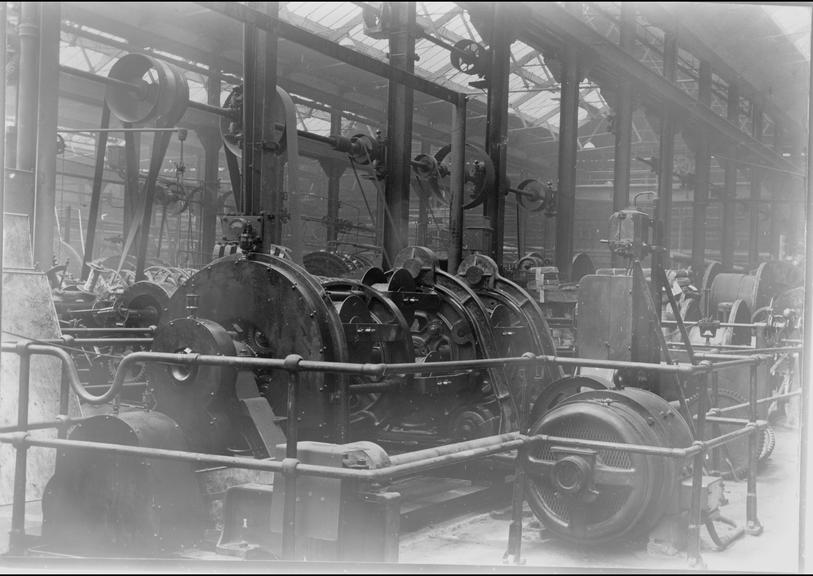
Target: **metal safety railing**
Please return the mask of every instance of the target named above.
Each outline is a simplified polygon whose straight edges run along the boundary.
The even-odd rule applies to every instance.
[[[16,454],[9,552],[17,555],[25,552],[25,497],[27,450],[31,447],[92,450],[104,453],[191,462],[200,465],[214,465],[281,473],[286,480],[282,539],[283,559],[294,559],[296,551],[296,484],[298,475],[381,483],[517,449],[512,520],[507,554],[519,563],[521,550],[521,516],[524,499],[524,481],[529,447],[542,443],[596,449],[607,448],[633,453],[682,459],[693,458],[693,468],[687,555],[690,562],[700,563],[701,498],[704,458],[709,451],[747,435],[749,442],[745,532],[756,535],[762,531],[757,514],[756,485],[759,433],[768,423],[757,418],[757,366],[773,357],[763,354],[723,359],[715,364],[705,360],[698,364],[659,364],[600,360],[527,354],[520,357],[427,363],[367,364],[303,360],[298,354],[276,359],[150,352],[135,352],[123,357],[110,387],[104,394],[94,396],[84,389],[69,353],[54,345],[3,342],[2,352],[17,354],[19,361],[18,425],[0,428],[0,442],[14,445]],[[296,418],[299,377],[302,372],[321,372],[382,378],[394,374],[441,373],[497,367],[515,366],[520,368],[519,431],[502,434],[391,456],[389,466],[371,470],[337,468],[303,463],[298,460]],[[68,409],[70,389],[82,400],[96,404],[110,401],[122,390],[129,366],[148,362],[181,365],[227,366],[242,369],[278,369],[288,372],[286,451],[284,460],[268,460],[65,439],[67,428],[88,418],[69,418]],[[546,364],[616,369],[632,368],[685,378],[696,378],[701,386],[693,445],[683,448],[659,447],[551,436],[526,434],[528,407],[526,368]],[[59,414],[52,421],[28,422],[31,358],[35,354],[61,359],[63,377],[60,390]],[[718,415],[731,408],[706,415],[710,408],[708,390],[718,371],[737,366],[750,366],[748,418],[725,418]],[[739,429],[708,440],[703,440],[706,422],[742,425]],[[57,428],[57,438],[34,438],[29,431]]]

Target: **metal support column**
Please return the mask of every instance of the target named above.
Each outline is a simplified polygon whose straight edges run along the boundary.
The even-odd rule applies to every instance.
[[[418,197],[418,221],[416,235],[416,245],[423,246],[427,246],[428,230],[429,191],[424,187],[420,187]],[[430,155],[430,150],[429,142],[425,140],[421,140],[421,154]]]
[[[487,194],[484,211],[492,229],[490,252],[498,266],[502,266],[505,222],[505,197],[508,186],[506,171],[507,167],[508,111],[510,61],[510,46],[514,38],[507,19],[507,6],[496,1],[493,5],[490,45],[490,64],[488,73],[487,118],[486,150],[493,163],[496,179],[495,187],[492,194]]]
[[[33,236],[33,247],[34,261],[39,261],[44,270],[49,268],[54,254],[53,245],[55,227],[57,133],[58,123],[59,72],[59,56],[61,17],[61,4],[57,2],[42,2],[40,16],[40,55],[37,105],[38,111],[36,156],[35,201]]]
[[[750,169],[750,199],[749,214],[750,218],[749,235],[749,262],[751,266],[755,267],[759,264],[760,230],[760,206],[762,183],[762,169],[758,166],[752,165]],[[762,106],[754,101],[752,109],[752,119],[753,135],[758,141],[762,141],[763,131],[763,119]]]
[[[706,250],[706,219],[709,196],[710,165],[711,161],[709,144],[704,126],[698,126],[697,130],[695,150],[695,186],[693,202],[692,262],[693,268],[699,280],[705,268]],[[708,61],[701,61],[699,68],[699,101],[707,107],[711,107],[712,75],[711,66]]]
[[[218,235],[217,224],[219,181],[219,163],[222,140],[217,130],[211,129],[198,129],[198,136],[204,151],[203,174],[203,201],[201,211],[201,231],[199,252],[197,256],[201,264],[208,262],[211,256]],[[207,82],[207,104],[214,106],[221,106],[221,72],[219,67],[216,63],[211,66]]]
[[[450,205],[450,243],[447,268],[450,273],[455,274],[462,259],[462,251],[464,220],[463,199],[464,190],[465,146],[466,136],[467,98],[464,94],[460,94],[456,105],[453,109],[452,122],[451,155],[452,167],[450,179],[451,194]]]
[[[333,160],[329,160],[322,163],[322,165],[328,178],[327,197],[327,215],[326,246],[330,249],[335,249],[337,245],[339,230],[338,222],[340,209],[340,185],[341,177],[345,169],[344,165]],[[331,120],[330,134],[335,136],[341,134],[342,128],[342,110],[334,106],[331,110],[330,122]]]
[[[559,269],[561,279],[569,280],[573,253],[575,212],[575,188],[576,176],[579,97],[580,68],[578,49],[573,43],[566,43],[563,52],[560,110],[558,170],[558,211],[556,223],[556,238],[555,263]]]
[[[277,179],[276,170],[283,171],[283,164],[279,161],[278,151],[270,145],[275,140],[276,122],[285,120],[276,117],[275,110],[279,109],[277,105],[277,75],[278,31],[277,18],[279,10],[279,2],[263,2],[263,12],[272,17],[275,23],[269,30],[258,33],[254,63],[257,90],[254,97],[254,118],[261,130],[253,150],[254,181],[252,189],[254,213],[266,212],[272,214],[271,232],[266,241],[275,244],[283,244],[283,216],[286,208],[284,187],[276,185]],[[290,171],[291,159],[289,155],[289,171],[288,190],[296,190],[291,180],[296,176]],[[296,126],[289,126],[290,131],[296,130]],[[301,253],[294,256],[301,259]],[[262,248],[267,249],[266,242]],[[288,206],[292,203],[289,197]]]
[[[721,262],[725,270],[730,270],[734,264],[734,256],[736,241],[736,202],[737,194],[736,185],[737,175],[736,146],[728,146],[726,150],[727,158],[724,162],[724,192],[722,202],[721,237]],[[737,84],[732,82],[728,88],[728,95],[727,116],[728,120],[736,125],[739,125],[739,90]]]
[[[411,170],[411,155],[413,112],[413,88],[392,80],[389,82],[387,130],[388,149],[387,158],[387,174],[384,193],[384,220],[378,222],[379,227],[383,225],[383,267],[388,269],[396,255],[406,244],[408,240],[409,205]],[[415,2],[391,2],[392,30],[389,41],[390,66],[413,74],[415,58]]]
[[[214,246],[219,234],[218,230],[219,162],[222,139],[218,130],[212,127],[199,127],[196,131],[204,152],[203,165],[203,184],[201,214],[200,245],[196,258],[201,265],[209,262],[213,253]]]
[[[658,246],[665,248],[663,252],[654,252],[652,258],[653,277],[657,273],[655,269],[669,267],[669,251],[671,244],[671,226],[672,188],[674,165],[674,143],[676,128],[675,114],[670,104],[665,103],[662,109],[659,142],[658,199],[656,216],[655,214],[657,236],[655,241]],[[665,78],[671,82],[675,81],[677,65],[677,36],[671,32],[666,32],[664,40],[664,54],[663,73]],[[660,302],[660,295],[652,293],[655,302]],[[655,283],[651,283],[654,289]]]
[[[631,156],[631,145],[633,108],[633,95],[632,84],[628,78],[621,78],[616,91],[616,105],[613,125],[615,133],[614,168],[613,211],[618,211],[628,207],[630,200],[629,195]],[[629,3],[621,3],[620,37],[620,47],[632,55],[634,49],[635,33],[635,7]],[[613,266],[621,266],[623,262],[620,256],[613,252],[612,257]]]

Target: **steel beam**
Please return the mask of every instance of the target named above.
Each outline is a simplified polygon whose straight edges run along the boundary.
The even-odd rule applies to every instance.
[[[693,202],[692,266],[699,279],[706,265],[706,219],[709,196],[710,165],[711,161],[709,143],[703,126],[697,128],[695,143],[695,186]],[[699,71],[699,101],[709,107],[711,103],[712,73],[710,63],[701,60]]]
[[[56,177],[59,79],[59,55],[61,2],[42,2],[40,6],[40,24],[39,75],[37,105],[38,109],[36,159],[35,198],[33,245],[34,261],[38,261],[45,269],[49,268],[54,255],[53,245],[54,241],[56,198]]]
[[[737,159],[737,148],[729,145],[727,149],[727,158],[724,162],[724,192],[722,200],[721,237],[721,263],[726,270],[733,268],[736,239]],[[736,83],[731,83],[728,88],[727,116],[729,121],[738,124],[739,112],[739,91]]]
[[[408,244],[409,205],[411,170],[412,125],[414,96],[412,87],[402,83],[391,77],[388,90],[387,129],[387,173],[383,200],[385,216],[383,221],[379,220],[378,225],[384,228],[383,248],[383,265],[386,270],[390,267],[397,253]],[[393,31],[389,37],[390,63],[392,67],[412,75],[415,61],[415,2],[391,2],[391,10]]]
[[[579,70],[580,64],[580,57],[576,43],[567,43],[562,50],[562,74],[560,106],[558,175],[558,207],[556,231],[555,264],[559,269],[560,277],[566,280],[570,278],[574,241],[577,153],[579,86],[581,75]]]
[[[505,221],[505,196],[508,187],[506,169],[507,159],[508,111],[508,98],[510,66],[510,46],[514,39],[512,31],[507,18],[506,5],[499,2],[491,3],[492,9],[490,48],[490,64],[487,76],[488,80],[486,141],[486,150],[493,164],[496,180],[493,192],[488,190],[483,210],[492,228],[490,254],[498,265],[502,267]]]
[[[394,68],[386,63],[364,54],[337,44],[333,41],[243,5],[229,2],[195,2],[200,5],[239,21],[253,23],[257,28],[265,30],[271,29],[276,23],[280,37],[335,59],[398,83],[451,103],[456,101],[456,92],[440,85],[416,76],[410,71]]]
[[[602,67],[608,76],[627,78],[636,84],[636,89],[650,98],[671,104],[676,112],[697,123],[706,124],[712,134],[718,135],[739,148],[741,152],[749,154],[776,169],[791,173],[800,179],[804,176],[797,166],[783,158],[732,123],[718,115],[708,107],[701,104],[677,85],[633,58],[617,45],[556,3],[540,3],[517,4],[517,9],[527,11],[517,14],[516,27],[519,39],[536,48],[551,41],[552,35],[567,44],[575,43],[595,56],[597,68]],[[482,12],[484,8],[478,7],[478,3],[466,2],[465,7],[472,12]]]
[[[789,125],[795,124],[799,120],[793,118],[773,101],[765,99],[763,92],[742,78],[741,73],[735,69],[717,52],[697,35],[687,26],[681,23],[681,10],[677,5],[651,2],[640,5],[645,14],[648,21],[673,31],[680,29],[680,45],[701,62],[705,61],[715,70],[716,74],[730,83],[738,83],[740,90],[740,96],[748,98],[751,102],[760,106],[771,118]],[[761,142],[761,138],[754,139]]]

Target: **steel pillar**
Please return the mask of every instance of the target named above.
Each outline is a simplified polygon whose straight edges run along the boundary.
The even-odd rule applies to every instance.
[[[333,160],[329,160],[322,163],[323,168],[328,178],[327,197],[327,214],[326,243],[328,249],[333,249],[337,247],[339,228],[338,222],[340,209],[340,181],[346,166]],[[341,109],[334,107],[331,110],[331,121],[330,134],[334,136],[340,135],[342,131],[342,113]]]
[[[754,268],[759,264],[760,230],[760,206],[762,183],[762,169],[756,165],[752,165],[750,171],[750,198],[749,215],[750,219],[749,232],[749,262]],[[752,120],[753,134],[756,139],[762,142],[763,130],[763,119],[762,106],[757,103],[753,103],[752,114]]]
[[[200,127],[196,131],[204,152],[202,171],[203,179],[203,184],[201,214],[200,244],[196,260],[202,265],[210,261],[218,235],[218,222],[219,162],[222,139],[218,130],[211,127]],[[209,96],[211,101],[212,92],[210,89]],[[219,99],[219,88],[217,96]],[[220,84],[219,79],[216,84]]]
[[[705,268],[706,250],[706,218],[709,199],[710,169],[711,159],[708,139],[704,126],[699,126],[697,130],[695,152],[695,186],[693,202],[692,255],[692,265],[696,275],[700,278]],[[711,106],[712,74],[711,65],[706,61],[701,61],[699,68],[699,101],[707,107]]]
[[[578,113],[580,74],[580,66],[578,49],[574,43],[568,41],[563,48],[559,135],[558,174],[558,211],[556,225],[555,265],[559,267],[560,277],[566,281],[570,278],[574,239],[575,205],[575,191],[577,159]]]
[[[425,187],[419,188],[418,201],[418,221],[416,233],[416,244],[420,246],[427,246],[428,230],[429,192]],[[428,140],[421,140],[421,154],[430,155],[430,148]]]
[[[627,78],[622,78],[616,89],[616,101],[614,121],[615,140],[614,147],[614,169],[613,212],[619,211],[627,207],[630,201],[629,195],[631,156],[632,119],[634,110],[632,84]],[[620,47],[631,54],[634,49],[635,35],[635,7],[629,3],[621,3],[620,37]],[[620,256],[613,252],[612,257],[613,266],[622,266],[623,262]]]
[[[450,204],[450,244],[447,267],[449,272],[455,274],[462,259],[462,251],[464,220],[463,198],[464,190],[465,147],[466,137],[466,119],[467,97],[463,94],[459,94],[457,103],[453,109],[451,151],[452,170],[450,178],[451,195]]]
[[[506,7],[503,3],[495,2],[492,6],[490,49],[490,62],[488,76],[486,151],[493,162],[496,179],[495,186],[492,194],[487,194],[484,206],[484,214],[488,219],[492,228],[490,254],[498,265],[502,267],[505,221],[505,197],[508,186],[506,171],[507,166],[508,104],[510,64],[510,46],[514,38],[509,25]]]
[[[38,93],[37,102],[38,110],[36,158],[35,199],[33,246],[34,261],[40,262],[44,269],[49,268],[54,255],[53,245],[54,241],[56,197],[56,172],[59,78],[59,53],[61,18],[61,4],[57,2],[42,2],[40,10],[40,48]]]
[[[384,192],[384,218],[378,222],[378,226],[383,226],[383,268],[388,269],[396,255],[408,242],[409,205],[411,171],[411,159],[413,108],[413,88],[390,79],[388,92],[387,125],[387,173]],[[404,70],[410,74],[414,72],[415,52],[415,2],[391,2],[392,30],[389,40],[390,65],[395,69]]]
[[[724,162],[724,192],[722,200],[721,240],[721,263],[725,269],[730,270],[734,264],[734,256],[736,241],[736,204],[737,192],[736,188],[737,172],[737,149],[733,144],[726,147],[727,158]],[[728,89],[727,117],[730,122],[739,126],[739,91],[736,83],[730,83]]]
[[[268,144],[275,140],[276,122],[285,120],[276,117],[275,113],[277,97],[277,79],[278,25],[273,23],[269,29],[258,33],[254,66],[259,92],[255,93],[255,120],[262,129],[253,151],[255,171],[253,173],[255,178],[252,193],[254,197],[253,204],[256,210],[272,213],[270,242],[276,244],[283,243],[283,215],[286,209],[285,188],[276,185],[277,179],[276,171],[284,168],[277,155],[280,151],[269,148]],[[264,13],[276,20],[279,9],[279,2],[262,2]],[[291,168],[291,151],[288,151],[289,169],[288,190],[296,190],[295,181],[296,175]],[[301,222],[292,222],[292,226],[300,226]],[[296,126],[289,126],[289,130],[296,130]],[[287,206],[291,205],[290,197]]]
[[[675,112],[670,103],[664,103],[662,110],[659,141],[658,200],[658,211],[656,215],[658,235],[655,242],[666,250],[662,253],[654,252],[652,259],[653,269],[657,267],[667,267],[669,263],[669,250],[671,246],[672,199],[674,162],[674,143],[676,128]],[[663,74],[668,81],[674,82],[676,74],[677,60],[677,36],[673,33],[666,33],[664,40],[664,53]],[[654,301],[659,301],[659,296]]]

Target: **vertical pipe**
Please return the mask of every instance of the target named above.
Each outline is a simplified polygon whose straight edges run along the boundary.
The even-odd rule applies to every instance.
[[[25,550],[25,509],[27,474],[27,445],[21,444],[16,446],[16,453],[13,495],[11,527],[9,538],[9,552],[13,554],[22,554]],[[17,425],[24,431],[28,424],[29,398],[30,366],[31,355],[27,347],[29,343],[20,343],[17,350],[19,358],[18,405]]]
[[[737,193],[736,184],[737,176],[736,145],[728,145],[726,154],[727,158],[724,164],[724,192],[722,202],[721,236],[722,240],[721,251],[721,263],[725,269],[730,270],[734,264],[736,237],[736,203]],[[728,90],[727,119],[732,123],[739,126],[739,92],[738,85],[734,82],[730,82]]]
[[[573,252],[575,217],[575,194],[577,151],[579,86],[580,80],[578,48],[575,44],[568,42],[564,48],[563,73],[561,87],[558,166],[558,211],[556,225],[556,240],[555,263],[560,272],[560,278],[566,280],[570,279]]]
[[[93,255],[103,181],[104,171],[104,164],[108,135],[106,131],[109,127],[111,112],[105,101],[102,109],[101,130],[97,135],[94,169],[94,176],[92,184],[91,199],[88,214],[88,221],[86,235],[84,242],[84,252],[81,273],[82,280],[86,280],[89,272],[89,264],[93,259]]]
[[[762,182],[762,169],[754,164],[750,171],[750,204],[749,215],[750,219],[749,232],[749,261],[751,266],[755,267],[759,264],[760,206]],[[753,101],[752,116],[752,125],[754,138],[761,142],[763,134],[763,117],[761,104]]]
[[[489,85],[487,97],[487,121],[486,150],[493,164],[496,178],[495,187],[492,194],[487,193],[484,209],[492,230],[490,249],[490,254],[500,268],[503,263],[503,253],[505,218],[505,198],[508,186],[507,174],[508,106],[510,63],[510,46],[513,40],[511,29],[507,16],[507,5],[496,1],[493,5],[493,14],[491,27]]]
[[[389,86],[387,115],[388,167],[384,193],[384,211],[387,216],[378,222],[378,226],[383,226],[384,267],[389,268],[392,263],[391,259],[405,246],[408,239],[409,208],[413,111],[413,88],[391,80]],[[415,2],[390,2],[393,30],[389,39],[390,65],[395,68],[405,70],[410,73],[414,72],[415,52]]]
[[[448,258],[448,271],[454,275],[462,259],[462,250],[464,221],[463,198],[464,192],[465,152],[467,104],[467,98],[464,94],[460,94],[452,111],[451,158],[452,166],[450,178],[451,193],[450,208],[450,244]]]
[[[38,92],[37,100],[38,112],[36,156],[35,199],[35,213],[33,233],[33,247],[34,259],[46,267],[50,266],[54,253],[53,249],[55,225],[56,193],[56,172],[59,78],[59,51],[61,20],[61,2],[41,2],[40,25],[40,54]]]
[[[699,280],[705,267],[706,251],[706,219],[709,196],[710,170],[710,151],[708,139],[702,126],[698,126],[697,131],[695,154],[695,174],[696,178],[693,205],[692,263],[696,276]],[[699,68],[699,102],[706,107],[711,107],[712,73],[709,61],[701,61]]]
[[[19,67],[17,108],[17,146],[16,169],[33,172],[35,165],[35,161],[37,130],[37,89],[39,64],[39,2],[24,2],[20,4],[19,47],[20,54]],[[33,192],[32,194],[29,214],[33,215]]]
[[[754,536],[762,533],[762,527],[757,514],[757,470],[759,454],[759,442],[762,432],[755,427],[748,436],[749,454],[746,505],[746,533]],[[749,421],[751,426],[755,426],[758,415],[757,409],[758,387],[757,365],[753,364],[750,368],[749,387]]]
[[[622,78],[618,84],[616,91],[616,102],[614,124],[615,137],[614,148],[614,167],[613,212],[623,209],[629,205],[629,198],[633,104],[632,83],[626,78]],[[635,33],[635,8],[630,3],[621,3],[620,37],[620,47],[631,55],[634,49]],[[611,257],[613,267],[623,266],[623,258],[614,252]]]
[[[64,361],[61,364],[60,396],[59,397],[59,414],[68,418],[69,416],[69,405],[71,389],[68,373],[69,368]],[[58,428],[57,433],[57,437],[64,440],[67,436],[68,425],[63,425]]]

